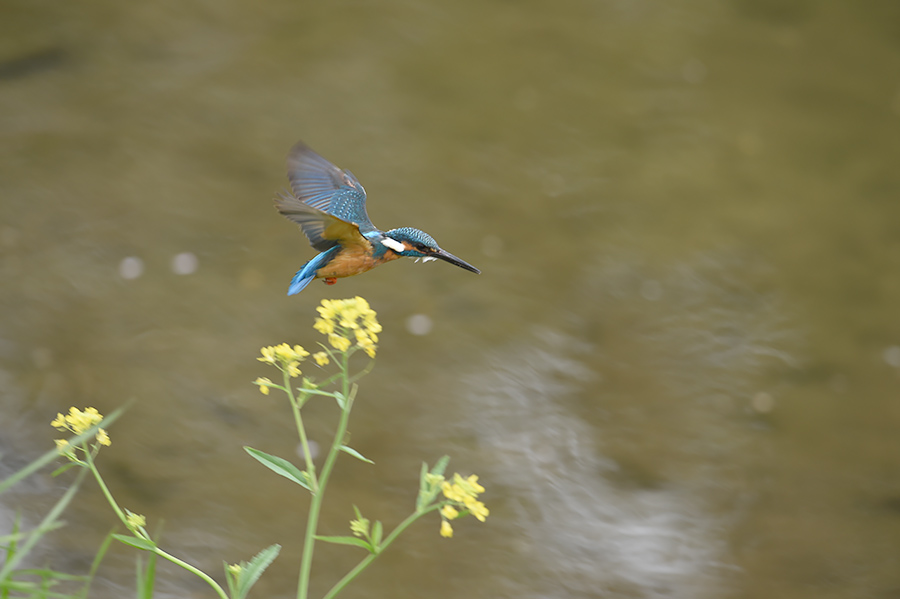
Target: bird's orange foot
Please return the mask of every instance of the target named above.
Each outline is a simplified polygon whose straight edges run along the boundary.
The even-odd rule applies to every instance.
[[[337,278],[331,277],[327,277],[323,279],[325,284],[328,285],[333,285],[337,283]]]

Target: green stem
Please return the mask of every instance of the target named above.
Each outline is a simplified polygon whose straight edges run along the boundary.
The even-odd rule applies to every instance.
[[[343,407],[337,429],[318,481],[318,489],[312,496],[309,512],[298,584],[298,599],[307,599],[309,582],[319,515],[326,486],[345,436],[355,393],[350,394],[350,384],[348,372],[349,353],[344,351],[341,365],[342,394],[344,398]]]
[[[194,566],[156,547],[152,552],[176,564],[197,576],[208,583],[222,599],[228,599],[227,595],[218,583],[205,573]],[[90,452],[86,452],[87,462],[89,468],[92,472],[108,502],[118,517],[127,528],[128,526],[126,516],[115,500],[99,472],[94,461],[93,456]],[[142,536],[147,540],[153,540],[135,531],[129,528],[135,535]]]
[[[98,470],[94,461],[94,457],[90,451],[85,451],[86,460],[87,464],[108,502],[122,523],[127,526],[126,516],[115,500]]]
[[[218,583],[208,575],[194,566],[162,550],[157,547],[153,550],[155,554],[173,563],[194,574],[209,584],[221,599],[228,599],[228,596]]]
[[[311,491],[315,496],[319,486],[306,432],[302,419],[300,406],[294,395],[289,375],[283,371],[284,385],[285,389],[289,397],[291,407],[302,446],[306,465],[306,469],[311,485]]]
[[[419,518],[424,515],[439,508],[439,504],[418,512],[413,512],[388,535],[379,546],[375,553],[370,553],[363,559],[324,595],[323,599],[331,599],[341,592],[347,585],[361,573],[401,534],[414,522]]]

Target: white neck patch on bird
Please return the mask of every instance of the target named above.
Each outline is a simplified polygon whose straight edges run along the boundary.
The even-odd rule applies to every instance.
[[[399,253],[407,250],[403,243],[397,241],[391,238],[386,237],[381,240],[381,243],[388,248],[394,251]]]

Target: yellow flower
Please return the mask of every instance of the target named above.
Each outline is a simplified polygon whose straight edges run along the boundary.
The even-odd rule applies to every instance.
[[[261,349],[262,357],[256,359],[260,361],[274,365],[278,368],[292,377],[296,377],[300,375],[299,363],[311,354],[299,345],[290,346],[286,343],[282,343],[276,346],[265,347]],[[261,385],[261,392],[266,394],[269,392],[263,390]],[[256,379],[258,384],[261,379]]]
[[[339,323],[342,327],[349,329],[355,329],[359,328],[357,321],[359,314],[355,309],[349,308],[342,312],[341,317]]]
[[[258,377],[254,382],[254,384],[258,385],[259,389],[262,394],[267,395],[270,393],[270,385],[272,385],[272,381],[270,379],[263,377]]]
[[[111,441],[106,430],[102,428],[97,431],[96,440],[102,445],[107,446],[111,446]]]
[[[275,355],[277,359],[281,362],[287,362],[291,361],[295,359],[295,354],[292,348],[286,343],[282,343],[274,348]]]
[[[231,575],[236,576],[242,572],[243,568],[240,564],[231,564],[226,567],[228,571]]]
[[[273,364],[275,363],[275,347],[269,346],[261,348],[262,357],[256,358],[261,362]]]
[[[327,352],[321,351],[314,354],[313,353],[313,357],[316,362],[319,366],[324,366],[329,364],[330,362]]]
[[[469,500],[465,502],[466,507],[471,514],[476,517],[479,521],[484,522],[489,514],[489,511],[482,502],[470,498]]]
[[[370,357],[375,358],[376,346],[368,333],[360,328],[355,331],[355,336],[357,341],[357,345],[367,353]]]
[[[441,485],[441,489],[445,497],[456,504],[466,509],[480,521],[484,522],[489,513],[489,511],[483,503],[477,500],[477,496],[486,489],[477,482],[479,478],[475,475],[471,475],[464,479],[456,472],[453,477],[453,482],[444,481]]]
[[[465,485],[470,489],[475,492],[476,496],[479,493],[484,493],[484,487],[478,484],[478,477],[472,474],[465,480]],[[459,476],[458,474],[455,476]]]
[[[346,338],[336,334],[331,334],[328,339],[329,343],[336,349],[342,352],[344,352],[348,350],[351,344],[350,340]]]
[[[55,442],[57,450],[60,455],[68,455],[72,454],[73,450],[72,446],[69,444],[68,440],[64,439],[56,439]]]
[[[316,308],[318,312],[323,320],[332,320],[335,316],[335,310],[334,305],[338,302],[331,300],[323,299],[320,306]]]
[[[484,487],[477,483],[478,477],[475,475],[471,475],[464,480],[457,472],[453,478],[453,484],[445,482],[442,486],[445,496],[454,501],[463,501],[466,496],[475,498],[478,494],[485,492]]]
[[[319,332],[324,335],[331,335],[334,331],[334,322],[331,320],[326,320],[319,318],[314,322],[314,328]]]
[[[382,332],[382,327],[375,318],[375,312],[373,311],[364,317],[364,325],[370,334],[376,334]]]
[[[441,524],[440,533],[441,537],[450,538],[453,536],[453,528],[447,520],[442,520]]]
[[[59,430],[66,430],[68,429],[64,415],[58,412],[56,420],[55,418],[50,425]]]
[[[102,421],[103,417],[96,408],[88,407],[83,411],[79,410],[73,406],[67,415],[58,413],[56,418],[51,422],[51,426],[61,431],[69,431],[77,435],[81,434]],[[108,435],[105,430],[99,429],[95,439],[103,445],[110,445],[110,440]],[[66,452],[61,451],[59,441],[57,441],[57,447],[60,452],[69,455],[72,450],[70,449]]]
[[[459,513],[452,505],[446,505],[441,508],[440,512],[443,518],[445,518],[448,520],[452,520],[458,517]]]
[[[376,318],[376,314],[365,299],[360,297],[350,299],[340,300],[323,300],[317,310],[320,316],[315,322],[314,328],[324,335],[328,336],[329,343],[341,352],[346,352],[351,346],[349,331],[353,331],[357,347],[364,350],[370,357],[374,357],[376,352],[378,339],[377,335],[382,329]]]
[[[464,492],[459,486],[446,481],[441,484],[442,491],[445,496],[452,501],[462,502],[465,496]]]

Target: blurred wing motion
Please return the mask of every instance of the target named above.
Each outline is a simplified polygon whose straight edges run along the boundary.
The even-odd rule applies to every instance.
[[[292,194],[282,193],[275,199],[276,207],[282,215],[299,225],[311,244],[316,250],[324,252],[338,245],[350,245],[367,244],[363,235],[377,230],[372,223],[366,211],[366,194],[364,188],[352,174],[333,165],[300,141],[289,151],[287,163]]]

